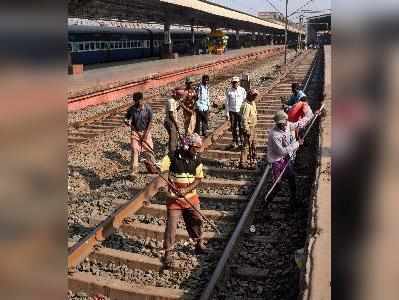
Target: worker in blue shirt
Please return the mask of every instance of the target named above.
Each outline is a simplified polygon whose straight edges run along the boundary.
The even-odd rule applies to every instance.
[[[201,84],[197,88],[197,94],[196,109],[195,107],[196,113],[196,125],[195,132],[199,135],[206,136],[208,128],[208,122],[210,102],[209,91],[209,75],[203,75]]]
[[[292,86],[291,86],[293,94],[288,101],[288,106],[292,106],[298,102],[302,97],[306,97],[306,94],[299,88],[299,84],[297,83],[292,83]]]

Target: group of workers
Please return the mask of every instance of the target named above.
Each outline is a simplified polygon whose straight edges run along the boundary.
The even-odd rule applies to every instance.
[[[155,160],[151,132],[153,117],[153,112],[149,104],[144,102],[143,94],[139,92],[133,95],[134,104],[127,112],[125,121],[131,128],[131,174],[133,178],[137,175],[139,164],[139,155],[143,152],[145,165],[150,173],[168,174],[167,181],[168,188],[166,192],[167,219],[164,240],[164,263],[167,268],[173,266],[173,253],[178,219],[183,216],[188,234],[195,242],[195,250],[197,254],[207,253],[202,238],[202,226],[204,217],[200,211],[200,201],[196,188],[204,177],[202,164],[199,155],[202,145],[202,139],[208,135],[208,122],[210,105],[209,75],[203,75],[201,83],[194,87],[192,77],[186,78],[185,87],[179,87],[172,90],[170,98],[166,100],[164,126],[169,135],[168,146],[168,154],[157,164]],[[292,207],[297,208],[301,201],[296,198],[296,188],[294,166],[295,152],[303,142],[301,132],[312,119],[314,115],[307,101],[307,97],[295,82],[292,86],[293,95],[274,116],[275,126],[270,130],[267,143],[267,159],[272,167],[273,181],[277,180],[282,172],[289,182],[290,196]],[[256,167],[256,130],[257,120],[256,99],[259,94],[257,90],[252,89],[247,92],[240,84],[240,77],[233,77],[225,95],[225,119],[230,121],[230,129],[232,133],[232,143],[228,148],[234,150],[241,149],[240,168]],[[177,112],[182,110],[184,134],[180,131]],[[279,183],[274,190],[273,196],[277,194],[280,188]],[[246,165],[249,157],[250,165]]]

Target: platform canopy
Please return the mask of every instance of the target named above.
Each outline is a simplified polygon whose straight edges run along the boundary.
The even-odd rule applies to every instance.
[[[308,22],[310,28],[315,31],[330,31],[331,29],[331,14],[324,14],[322,15],[315,16],[309,17],[307,19],[307,24]]]
[[[192,0],[68,0],[68,13],[69,17],[127,21],[152,22],[164,24],[169,23],[173,25],[192,25],[211,28],[211,27],[256,32],[279,34],[284,33],[284,25],[269,22],[248,14],[206,1]],[[304,31],[290,25],[287,30],[291,33],[299,33],[304,34]]]

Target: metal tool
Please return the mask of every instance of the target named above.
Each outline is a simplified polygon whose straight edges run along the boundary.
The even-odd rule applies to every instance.
[[[287,162],[279,176],[275,181],[270,189],[266,195],[264,199],[265,203],[272,192],[283,176],[286,169],[287,169],[289,162],[288,160]],[[302,138],[304,139],[308,134],[315,121],[321,113],[324,108],[325,105],[323,104],[320,108],[317,114],[316,113],[312,121],[306,130]],[[295,154],[297,150],[296,150],[293,155]]]
[[[162,178],[167,184],[173,193],[177,195],[179,198],[183,198],[190,206],[190,207],[198,213],[202,218],[204,220],[220,235],[221,234],[220,232],[214,223],[209,219],[199,210],[187,199],[185,195],[183,195],[175,185],[168,179],[162,176],[160,172],[158,174],[160,178]],[[147,162],[150,163],[151,165],[151,162]]]

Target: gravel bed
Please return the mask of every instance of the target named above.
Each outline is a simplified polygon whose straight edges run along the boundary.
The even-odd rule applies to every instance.
[[[149,215],[136,214],[131,216],[124,220],[124,223],[127,224],[139,223],[166,226],[166,217],[156,217]],[[218,220],[220,221],[214,221],[214,223],[220,232],[224,234],[228,234],[234,227],[234,223],[226,221]],[[211,225],[204,221],[202,226],[203,232],[215,232]],[[182,217],[178,220],[177,228],[185,230],[185,224]]]
[[[299,274],[299,270],[294,261],[294,254],[296,250],[302,248],[306,237],[306,225],[307,213],[305,209],[294,212],[289,211],[290,205],[288,199],[288,190],[287,183],[284,181],[284,190],[279,193],[280,200],[272,203],[266,208],[262,203],[255,212],[255,217],[251,224],[255,227],[255,232],[251,232],[247,229],[240,245],[239,250],[235,255],[235,261],[238,261],[237,268],[248,267],[258,268],[269,270],[266,279],[259,281],[258,290],[256,285],[257,281],[251,278],[241,278],[233,274],[225,283],[226,289],[220,289],[213,299],[225,299],[226,294],[223,291],[233,286],[238,287],[228,294],[228,296],[242,298],[259,296],[263,299],[273,299],[278,300],[287,299],[294,299],[297,292],[297,282]],[[304,187],[299,184],[297,189],[300,190]]]
[[[211,274],[217,263],[217,259],[223,250],[223,244],[217,241],[211,241],[206,245],[213,255],[203,255],[205,256],[194,255],[194,245],[192,241],[181,241],[176,243],[174,257],[181,263],[183,263],[184,271],[168,270],[164,270],[160,272],[142,270],[129,268],[125,265],[118,265],[111,263],[104,263],[88,258],[77,267],[77,270],[83,272],[89,272],[94,275],[98,275],[102,277],[116,279],[140,285],[148,285],[160,287],[187,289],[194,293],[208,281]],[[152,239],[143,240],[136,237],[132,237],[128,238],[122,234],[118,233],[113,235],[102,244],[105,246],[115,249],[137,253],[153,257],[161,257],[163,254],[162,247],[162,243]]]
[[[258,176],[254,177],[255,176],[249,176],[245,174],[238,174],[236,173],[230,174],[227,172],[223,174],[220,174],[220,176],[212,175],[207,174],[206,177],[207,180],[219,180],[221,179],[239,181],[250,181],[254,183],[254,184],[259,180]]]
[[[216,189],[212,187],[201,187],[197,188],[197,192],[202,193],[214,194],[225,195],[249,195],[254,189],[254,187],[252,186],[233,187],[227,186],[218,186],[217,189]]]
[[[206,210],[230,211],[239,211],[245,206],[245,202],[239,201],[219,200],[221,201],[210,200],[204,199],[200,197],[200,201],[201,209]],[[151,201],[151,203],[156,204],[166,205],[166,202],[164,198],[160,196],[155,196]]]
[[[91,297],[85,292],[79,292],[75,294],[71,291],[69,289],[67,296],[67,300],[112,300],[111,298],[101,295],[102,296],[98,295],[95,297]]]
[[[116,100],[105,103],[100,105],[92,106],[87,107],[81,110],[70,112],[68,114],[68,125],[80,121],[84,120],[99,114],[104,113],[115,108],[128,104],[133,102],[132,96],[128,95],[120,98]],[[161,87],[156,88],[152,88],[145,91],[144,96],[149,97],[153,95],[167,96],[169,92],[173,87],[184,84],[184,80],[179,80],[181,81],[171,83]]]

